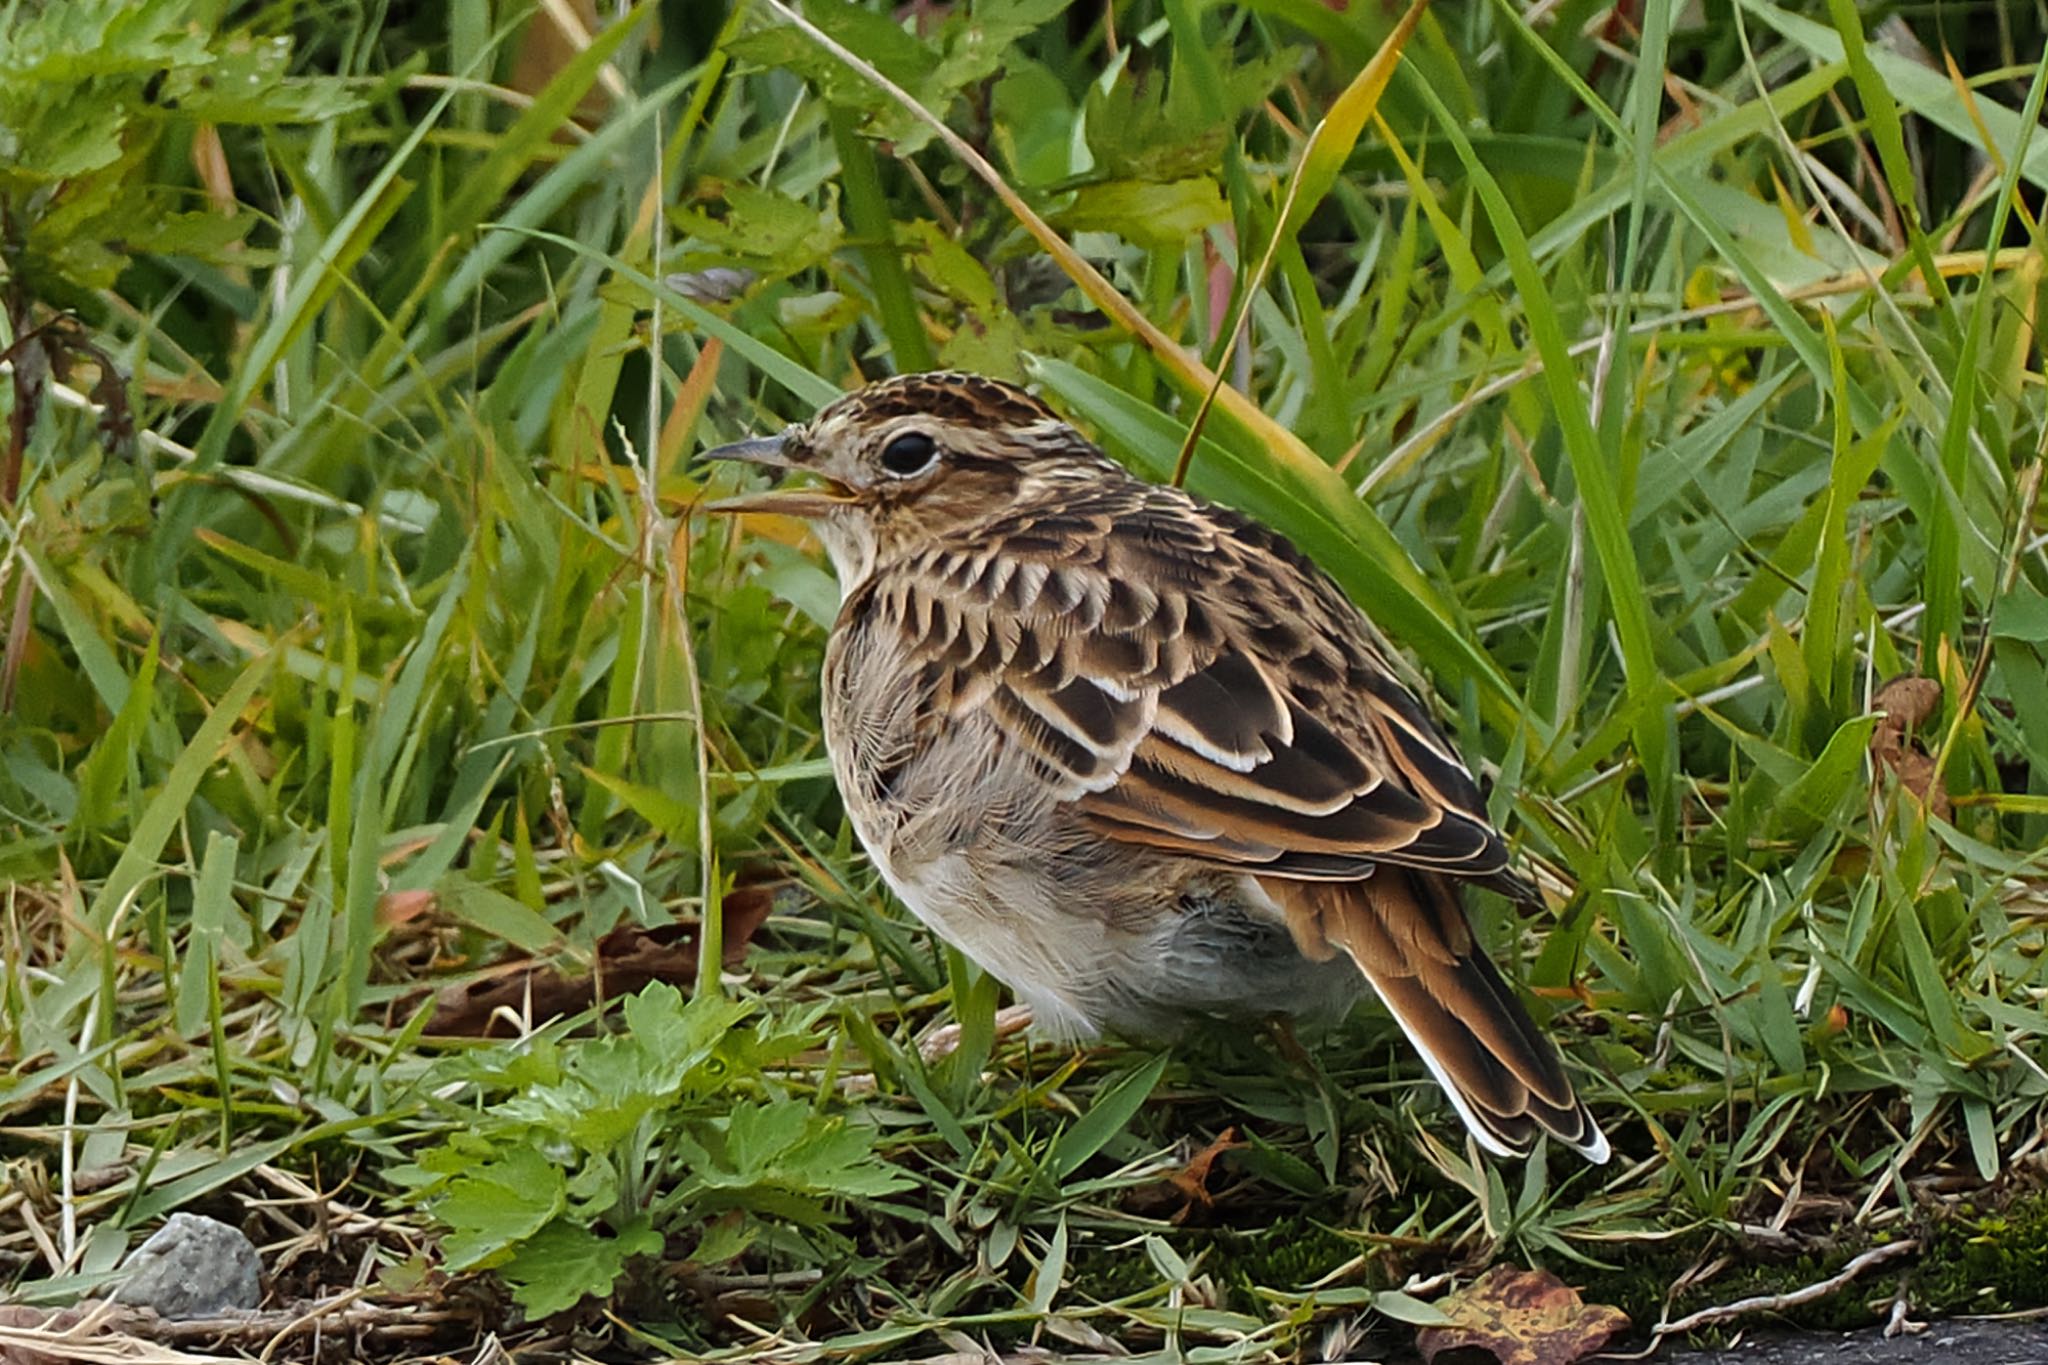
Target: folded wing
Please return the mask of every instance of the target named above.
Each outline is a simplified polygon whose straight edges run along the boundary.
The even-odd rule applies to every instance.
[[[1356,609],[1285,541],[1230,513],[1190,502],[1172,491],[1137,485],[1075,497],[979,530],[975,539],[930,550],[871,606],[906,632],[934,706],[956,714],[982,708],[1102,836],[1257,876],[1308,956],[1349,955],[1385,1001],[1482,1143],[1501,1153],[1522,1151],[1540,1128],[1600,1161],[1607,1144],[1571,1089],[1555,1052],[1471,937],[1456,883],[1467,878],[1527,898],[1472,778],[1418,701],[1399,683]]]

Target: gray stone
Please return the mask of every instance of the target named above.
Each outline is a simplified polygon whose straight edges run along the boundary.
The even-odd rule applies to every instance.
[[[164,1226],[125,1258],[124,1269],[127,1273],[113,1296],[121,1303],[149,1308],[165,1319],[190,1319],[255,1308],[261,1300],[260,1261],[256,1248],[240,1230],[213,1219],[180,1212],[172,1214]]]

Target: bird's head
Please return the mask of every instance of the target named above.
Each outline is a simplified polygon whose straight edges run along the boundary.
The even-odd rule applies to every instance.
[[[704,459],[741,461],[809,477],[797,482],[712,503],[713,512],[771,512],[808,520],[831,556],[843,586],[852,586],[901,545],[923,542],[1012,506],[1042,484],[1116,470],[1095,447],[1028,392],[1003,382],[958,371],[902,375],[864,387],[828,405],[807,422],[705,452]]]

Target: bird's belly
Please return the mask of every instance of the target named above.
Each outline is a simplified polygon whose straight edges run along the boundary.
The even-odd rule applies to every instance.
[[[961,853],[926,862],[911,876],[885,875],[901,900],[932,931],[1012,989],[1031,1008],[1040,1030],[1059,1039],[1092,1038],[1114,1024],[1100,1005],[1126,951],[1112,927],[1099,916],[1073,907],[1062,909],[1050,904],[1049,888],[1018,868],[994,871]]]
[[[1222,876],[1184,864],[1143,863],[1114,848],[1106,864],[1129,863],[1129,874],[1114,881],[1039,862],[995,864],[961,851],[902,870],[877,857],[886,880],[921,922],[1008,986],[1032,1008],[1038,1029],[1058,1039],[1092,1038],[1106,1032],[1134,1038],[1169,1039],[1202,1017],[1338,1016],[1366,992],[1365,980],[1347,960],[1309,961],[1244,877]]]

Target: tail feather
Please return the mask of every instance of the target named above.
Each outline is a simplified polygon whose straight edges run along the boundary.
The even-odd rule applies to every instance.
[[[1574,1093],[1555,1048],[1536,1027],[1512,989],[1474,941],[1455,882],[1443,875],[1385,865],[1361,882],[1266,882],[1266,889],[1289,914],[1298,941],[1339,948],[1353,960],[1396,1019],[1481,1145],[1504,1157],[1525,1154],[1540,1130],[1551,1134],[1596,1163],[1606,1161],[1610,1147],[1593,1118]]]

